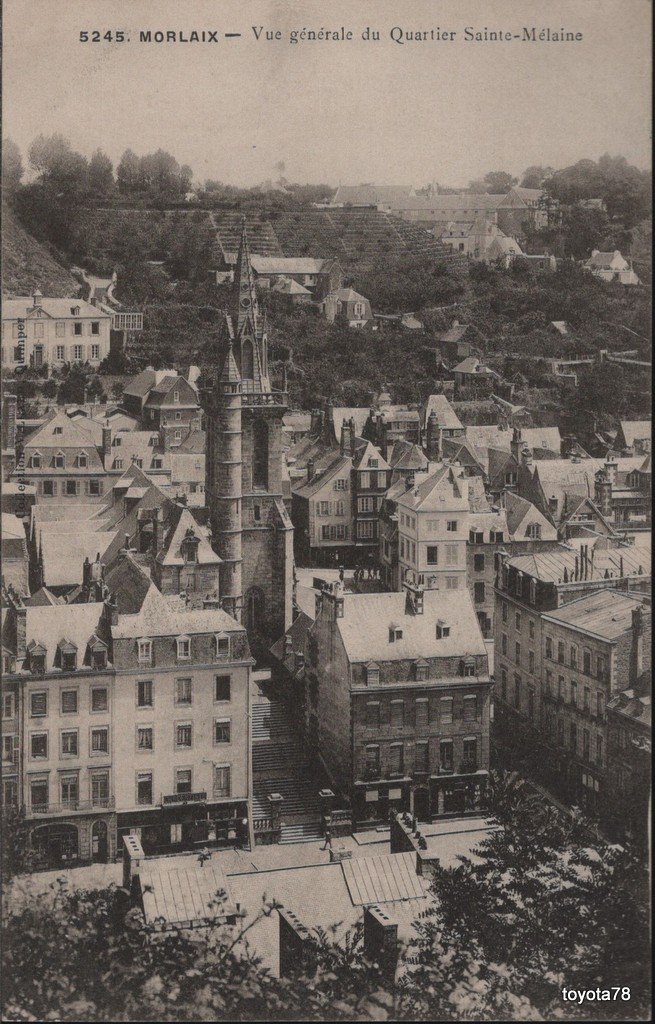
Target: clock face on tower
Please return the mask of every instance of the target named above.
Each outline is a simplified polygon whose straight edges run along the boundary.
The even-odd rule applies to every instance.
[[[241,308],[246,309],[250,308],[251,303],[251,299],[247,296],[245,296],[241,298],[240,303]]]

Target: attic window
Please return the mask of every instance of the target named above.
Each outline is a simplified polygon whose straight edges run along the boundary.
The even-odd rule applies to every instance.
[[[229,637],[226,635],[219,635],[216,636],[216,651],[217,657],[222,658],[229,657]]]
[[[121,446],[122,442],[122,440],[120,436],[116,436],[113,440],[112,444],[114,445],[112,446]]]
[[[424,660],[420,660],[414,663],[414,676],[417,681],[426,681],[428,677],[428,664]]]
[[[31,468],[41,468],[41,454],[37,452],[32,454],[30,461]]]
[[[61,452],[57,452],[54,457],[54,468],[65,468],[65,455]]]
[[[177,660],[189,660],[191,656],[191,644],[189,636],[182,636],[177,638],[176,644],[177,646]]]
[[[153,458],[152,463],[152,469],[158,469],[162,468],[163,464],[163,459],[158,456]]]
[[[69,641],[64,639],[58,645],[60,664],[61,669],[65,671],[75,671],[77,667],[77,649],[76,645]]]
[[[379,463],[379,459],[369,458],[368,465],[372,468],[378,468]]]
[[[402,640],[403,636],[403,630],[400,628],[392,625],[389,629],[389,642],[392,643],[398,640]]]
[[[73,306],[75,307],[71,307],[71,314],[74,316],[78,316],[80,313],[80,307],[78,306]]]
[[[380,673],[379,666],[372,663],[366,666],[366,680],[369,685],[377,685],[380,681]]]
[[[440,620],[436,624],[436,639],[441,639],[450,637],[450,626]]]
[[[138,658],[139,664],[143,664],[152,665],[152,640],[145,638],[137,640],[138,648]]]
[[[86,468],[88,464],[88,458],[86,452],[82,452],[78,454],[77,463],[79,468]]]

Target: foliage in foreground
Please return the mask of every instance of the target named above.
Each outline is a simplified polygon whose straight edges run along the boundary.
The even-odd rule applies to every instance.
[[[472,860],[436,872],[434,888],[438,901],[433,911],[418,922],[410,954],[414,963],[392,982],[379,965],[367,963],[358,930],[340,947],[326,934],[316,931],[310,956],[294,979],[272,978],[247,948],[249,925],[239,937],[211,928],[202,935],[171,934],[153,941],[121,889],[69,892],[62,881],[49,899],[30,900],[6,914],[4,940],[4,1019],[11,1020],[399,1020],[647,1019],[649,1004],[648,886],[645,869],[631,850],[589,840],[589,826],[581,819],[564,817],[541,802],[519,779],[501,775],[494,778],[494,813],[497,826]],[[630,986],[631,1001],[577,1004],[561,1000],[561,988],[605,989]],[[276,913],[273,900],[262,907],[259,917]]]

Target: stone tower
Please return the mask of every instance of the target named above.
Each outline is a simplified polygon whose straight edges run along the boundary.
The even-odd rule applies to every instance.
[[[435,462],[440,460],[441,438],[441,432],[436,413],[433,409],[428,418],[426,434],[426,453],[429,460]]]
[[[220,568],[220,597],[223,608],[245,624],[255,649],[278,639],[291,623],[293,578],[293,530],[285,504],[290,498],[290,488],[284,465],[282,419],[287,406],[287,392],[272,388],[268,372],[266,321],[260,310],[244,220],[235,272],[231,303],[223,324],[224,354],[220,368],[203,397],[206,419],[206,498],[214,548],[223,561]]]

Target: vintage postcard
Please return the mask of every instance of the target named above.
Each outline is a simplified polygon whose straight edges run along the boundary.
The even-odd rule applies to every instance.
[[[547,1021],[650,1020],[652,241],[650,0],[4,0],[2,15],[2,1019],[8,1021]]]

